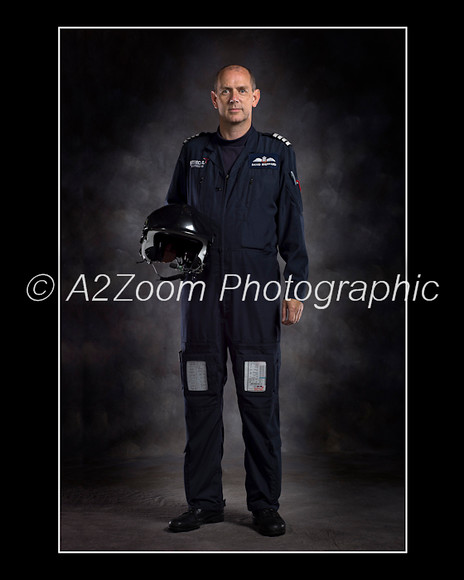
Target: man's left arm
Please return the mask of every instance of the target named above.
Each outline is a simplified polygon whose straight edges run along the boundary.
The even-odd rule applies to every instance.
[[[303,309],[303,303],[295,297],[294,289],[297,283],[308,279],[309,271],[308,256],[306,248],[304,231],[303,208],[300,185],[297,176],[295,155],[292,146],[287,147],[283,168],[282,190],[280,196],[278,230],[279,253],[285,261],[284,278],[286,282],[292,280],[285,287],[285,298],[282,302],[282,324],[287,325],[295,324],[300,320]]]

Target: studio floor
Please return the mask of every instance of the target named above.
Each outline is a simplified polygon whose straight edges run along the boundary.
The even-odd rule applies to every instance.
[[[61,465],[60,552],[167,552],[171,553],[216,552],[405,552],[405,494],[404,461],[390,454],[337,454],[283,455],[283,490],[279,512],[287,523],[287,534],[277,537],[262,537],[251,526],[251,515],[246,508],[243,463],[241,457],[225,459],[223,463],[223,484],[226,501],[224,522],[206,525],[195,531],[174,534],[167,530],[168,520],[186,510],[182,476],[182,457],[160,456],[93,465]]]

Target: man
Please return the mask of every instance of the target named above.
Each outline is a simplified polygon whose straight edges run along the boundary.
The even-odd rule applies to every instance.
[[[253,523],[262,535],[275,536],[285,533],[285,523],[278,512],[281,487],[281,446],[279,416],[278,383],[280,364],[280,324],[295,325],[300,319],[304,305],[291,293],[298,282],[308,278],[308,261],[304,239],[301,195],[296,169],[294,152],[289,142],[280,135],[258,133],[252,125],[252,112],[259,102],[260,92],[250,71],[243,66],[231,65],[219,70],[211,93],[212,103],[219,116],[219,127],[217,133],[203,133],[185,140],[167,197],[167,203],[187,203],[209,217],[215,225],[215,240],[210,250],[203,278],[206,290],[201,299],[182,298],[182,329],[181,374],[184,392],[187,439],[184,468],[185,489],[189,510],[168,523],[171,531],[190,531],[204,524],[223,521],[225,503],[222,493],[223,424],[222,420],[223,388],[226,381],[227,351],[231,358],[243,428],[245,455],[247,506],[253,515]],[[278,251],[286,263],[284,273],[286,284],[279,287],[286,290],[281,309],[276,291],[280,273],[277,257]]]

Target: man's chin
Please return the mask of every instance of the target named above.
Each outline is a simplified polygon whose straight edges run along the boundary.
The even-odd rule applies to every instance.
[[[247,120],[243,117],[239,118],[231,116],[228,120],[230,124],[234,125],[238,125],[243,123]]]

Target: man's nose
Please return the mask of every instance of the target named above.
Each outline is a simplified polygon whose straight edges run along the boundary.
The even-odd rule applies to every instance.
[[[234,90],[232,90],[230,96],[229,102],[238,102],[238,91]]]

